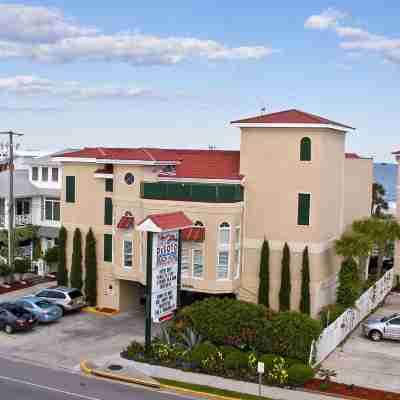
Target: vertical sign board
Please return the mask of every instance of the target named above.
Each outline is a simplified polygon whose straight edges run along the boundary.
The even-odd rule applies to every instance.
[[[151,302],[152,318],[154,322],[160,322],[169,318],[177,308],[177,287],[178,265],[178,251],[179,233],[177,229],[173,231],[155,233],[153,237],[152,268],[152,291]]]

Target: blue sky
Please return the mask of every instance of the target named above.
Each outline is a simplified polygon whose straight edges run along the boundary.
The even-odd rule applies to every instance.
[[[253,1],[249,3],[220,1],[159,1],[147,2],[118,0],[110,2],[68,0],[52,1],[0,2],[0,129],[14,129],[25,133],[23,144],[25,148],[42,148],[55,149],[67,146],[97,145],[110,146],[159,146],[163,147],[204,148],[211,144],[220,148],[239,149],[239,131],[229,126],[229,120],[259,114],[262,106],[271,112],[295,107],[357,127],[356,132],[348,135],[347,148],[380,161],[392,161],[391,151],[400,148],[398,136],[400,64],[400,32],[398,22],[400,3],[396,1],[366,2],[358,0],[329,2],[317,1]]]

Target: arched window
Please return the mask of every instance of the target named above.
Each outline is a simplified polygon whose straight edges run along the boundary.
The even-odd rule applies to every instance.
[[[229,223],[225,222],[224,222],[220,224],[219,229],[219,244],[229,244],[230,240],[230,227]]]
[[[311,161],[311,139],[308,137],[304,137],[301,139],[300,146],[300,161]]]
[[[196,221],[194,225],[200,227],[204,227],[204,224],[200,221]]]

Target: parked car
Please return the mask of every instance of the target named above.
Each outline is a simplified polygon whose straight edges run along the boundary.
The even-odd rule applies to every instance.
[[[64,313],[66,312],[80,309],[86,306],[86,303],[82,292],[77,289],[60,286],[59,287],[46,289],[39,291],[36,296],[49,301],[56,304],[61,307]]]
[[[38,322],[36,317],[30,312],[26,310],[22,307],[14,303],[0,303],[0,329],[4,329],[7,334],[11,334],[17,331],[22,331],[31,330]]]
[[[43,323],[52,322],[59,320],[63,316],[63,311],[61,307],[49,301],[39,297],[33,296],[27,296],[16,301],[16,304],[22,307],[36,316],[39,322]]]
[[[400,313],[396,313],[386,317],[371,317],[362,325],[363,333],[373,341],[379,341],[383,339],[387,339],[400,340]]]

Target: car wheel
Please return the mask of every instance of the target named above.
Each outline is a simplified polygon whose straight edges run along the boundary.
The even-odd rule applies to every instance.
[[[4,328],[5,332],[8,334],[12,334],[14,331],[13,327],[11,325],[7,324],[6,324]]]
[[[382,333],[376,330],[374,330],[370,332],[369,336],[371,340],[377,342],[381,340],[382,338]]]

